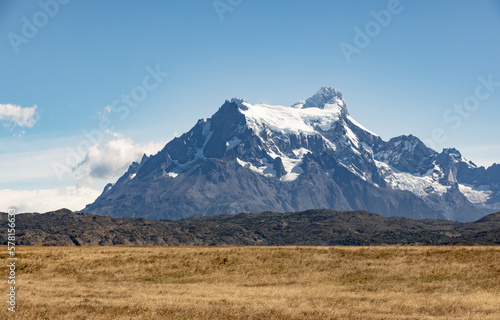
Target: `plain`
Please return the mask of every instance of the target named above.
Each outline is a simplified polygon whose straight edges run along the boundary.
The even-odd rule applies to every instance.
[[[118,246],[100,247],[51,247],[21,246],[17,249],[16,287],[18,306],[15,315],[7,311],[7,302],[0,312],[0,318],[19,319],[482,319],[500,319],[500,247],[474,247],[454,246],[450,247],[410,246],[343,247],[125,247]],[[8,293],[7,268],[1,269],[1,292]],[[7,253],[7,248],[2,245],[1,250]]]

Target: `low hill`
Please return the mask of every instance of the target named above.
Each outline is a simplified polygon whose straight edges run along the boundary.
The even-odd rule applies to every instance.
[[[385,217],[364,211],[309,210],[301,212],[287,213],[265,212],[257,214],[242,213],[235,215],[223,215],[207,217],[196,217],[175,221],[163,221],[129,218],[120,219],[90,214],[78,214],[66,209],[41,214],[37,213],[27,213],[16,216],[17,245],[71,246],[104,245],[152,245],[156,246],[213,245],[267,245],[271,246],[300,245],[451,245],[463,244],[468,245],[500,245],[500,212],[492,214],[474,222],[465,223],[443,220],[417,220],[399,217]],[[6,213],[2,213],[2,218],[6,220]],[[7,244],[4,236],[1,244]]]

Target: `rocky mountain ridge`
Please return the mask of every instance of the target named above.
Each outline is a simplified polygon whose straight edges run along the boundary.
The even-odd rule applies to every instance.
[[[486,169],[466,160],[456,149],[445,149],[440,153],[427,147],[417,138],[411,135],[398,137],[385,141],[358,123],[350,116],[342,94],[337,89],[323,87],[310,98],[287,107],[262,104],[253,105],[236,98],[226,101],[210,119],[200,119],[191,130],[170,142],[156,155],[143,158],[141,162],[132,164],[127,172],[114,184],[107,185],[101,196],[93,203],[88,205],[82,212],[119,217],[143,217],[153,219],[180,219],[193,216],[207,216],[227,213],[272,211],[289,212],[311,209],[366,210],[386,216],[404,216],[412,218],[435,218],[462,221],[472,221],[500,208],[500,165],[496,164]]]

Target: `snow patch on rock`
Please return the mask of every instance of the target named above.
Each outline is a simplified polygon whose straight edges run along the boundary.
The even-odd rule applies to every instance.
[[[228,150],[232,149],[238,145],[243,141],[236,137],[235,137],[228,141],[226,143],[226,150]]]
[[[476,188],[476,187],[470,185],[464,184],[459,184],[459,189],[470,202],[474,204],[485,204],[490,197],[493,193],[489,188],[488,186],[481,186]]]
[[[430,193],[435,193],[442,195],[446,193],[449,187],[447,186],[441,185],[437,179],[439,177],[434,173],[435,169],[431,169],[425,174],[420,176],[405,172],[401,172],[393,168],[387,164],[378,160],[374,160],[388,186],[389,186],[393,189],[406,190],[411,192],[421,197],[425,197]]]
[[[267,161],[267,159],[260,159],[261,164],[260,166],[256,166],[253,164],[249,162],[244,161],[238,158],[236,158],[238,164],[255,172],[266,177],[276,177],[276,172],[273,167],[272,164]]]

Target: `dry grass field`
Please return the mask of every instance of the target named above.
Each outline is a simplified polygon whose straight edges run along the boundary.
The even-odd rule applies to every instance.
[[[7,311],[8,304],[4,302],[0,314],[0,319],[479,319],[500,319],[500,247],[27,247],[17,247],[17,294],[18,308],[15,316]],[[7,270],[4,266],[1,270],[1,289],[5,300],[7,290]]]

